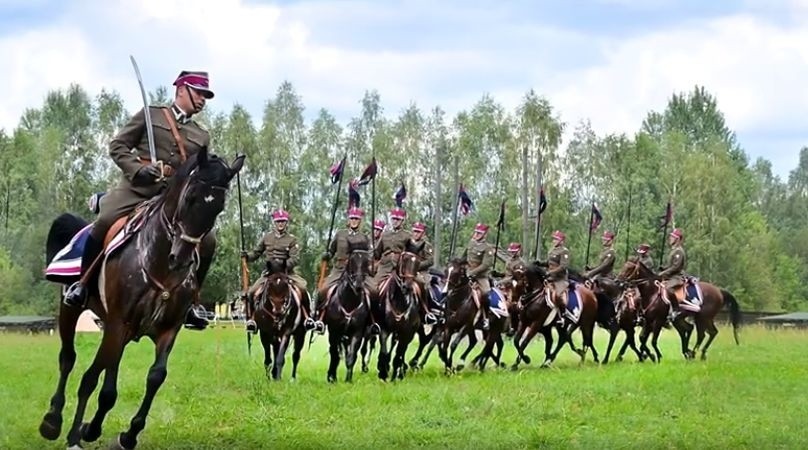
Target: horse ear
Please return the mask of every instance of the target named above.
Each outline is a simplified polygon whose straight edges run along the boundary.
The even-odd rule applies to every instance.
[[[237,156],[233,162],[230,167],[230,180],[243,168],[244,161],[247,155],[241,155]]]

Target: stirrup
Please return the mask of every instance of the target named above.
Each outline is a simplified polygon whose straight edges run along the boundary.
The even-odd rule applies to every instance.
[[[425,324],[430,325],[436,324],[437,322],[437,317],[433,314],[431,312],[427,312],[425,315]]]
[[[68,287],[62,300],[63,304],[69,307],[80,307],[84,305],[86,298],[86,288],[82,285],[80,281],[76,281]]]
[[[303,324],[305,329],[308,330],[312,330],[316,328],[316,324],[314,320],[310,317],[305,320]]]
[[[319,320],[314,322],[314,331],[321,335],[325,334],[325,325],[321,320],[320,322]]]
[[[380,326],[376,323],[372,323],[370,327],[370,334],[373,335],[379,335],[381,332]]]
[[[253,319],[249,319],[246,323],[246,329],[248,332],[257,333],[257,325],[255,321]]]

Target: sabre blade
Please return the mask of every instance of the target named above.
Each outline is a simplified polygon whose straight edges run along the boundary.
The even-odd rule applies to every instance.
[[[155,143],[154,140],[153,130],[148,101],[144,87],[140,71],[134,56],[130,55],[130,60],[134,69],[138,82],[144,107],[144,113],[146,125],[147,139],[148,140],[149,152],[152,165],[157,163]]]

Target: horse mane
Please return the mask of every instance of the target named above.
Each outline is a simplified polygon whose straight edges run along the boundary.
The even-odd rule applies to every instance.
[[[460,265],[467,264],[467,260],[463,258],[459,257],[454,257],[450,259],[449,264],[454,265]]]
[[[547,274],[543,267],[537,262],[532,262],[534,263],[529,263],[525,265],[525,272],[529,280],[541,279],[545,278]]]

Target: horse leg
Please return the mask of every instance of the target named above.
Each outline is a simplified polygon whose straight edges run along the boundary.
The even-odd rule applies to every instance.
[[[171,329],[158,336],[155,347],[155,360],[153,364],[150,368],[147,376],[146,391],[141,404],[135,415],[131,420],[129,429],[125,432],[120,434],[118,438],[118,446],[125,449],[134,449],[137,444],[137,436],[144,429],[147,417],[153,401],[159,389],[167,376],[167,363],[177,335],[177,329]]]
[[[273,360],[272,356],[273,344],[273,340],[271,334],[267,332],[262,329],[259,332],[260,339],[264,350],[264,361],[265,373],[267,378],[271,377],[272,371],[272,364]]]
[[[462,354],[460,359],[460,363],[455,370],[460,371],[465,367],[468,354],[471,352],[478,342],[478,339],[476,335],[476,331],[472,327],[469,333],[467,333],[468,339],[468,346],[466,350]]]
[[[653,321],[647,319],[643,326],[639,336],[640,342],[640,362],[642,362],[647,358],[655,359],[653,354],[647,344],[649,338],[652,330],[651,325]]]
[[[444,331],[442,337],[441,341],[438,346],[439,353],[440,359],[444,362],[445,372],[448,376],[453,370],[453,369],[449,355],[449,347],[452,333],[450,328],[447,327]]]
[[[609,342],[607,346],[607,351],[601,364],[608,364],[610,355],[617,336],[619,332],[619,328],[615,325],[614,326],[610,326],[609,331]],[[621,350],[625,349],[625,345]]]
[[[275,363],[273,369],[273,380],[281,380],[282,376],[283,368],[285,364],[285,356],[288,346],[290,339],[290,334],[285,334],[281,336],[280,342],[275,343]]]
[[[294,335],[293,352],[292,357],[293,367],[291,376],[292,380],[296,380],[297,371],[298,365],[300,359],[301,351],[305,344],[305,339],[307,330],[303,327],[299,326],[295,332]]]
[[[686,359],[691,359],[690,355],[691,353],[688,347],[690,333],[687,329],[687,324],[683,324],[683,321],[680,316],[675,320],[673,324],[679,335],[681,342],[682,349],[682,353]]]
[[[119,367],[125,344],[122,337],[126,334],[118,329],[108,328],[105,333],[105,337],[108,334],[112,336],[107,344],[109,351],[106,356],[109,358],[104,369],[104,380],[98,396],[98,408],[93,418],[89,423],[82,424],[81,429],[82,440],[89,442],[94,442],[101,436],[103,422],[107,414],[114,406],[117,399],[117,380]]]
[[[62,413],[65,402],[65,389],[68,378],[75,364],[76,356],[74,339],[75,335],[75,326],[81,311],[77,308],[67,307],[60,302],[59,323],[59,331],[61,346],[58,358],[59,364],[59,378],[56,390],[50,401],[50,408],[43,418],[39,428],[40,433],[43,438],[50,440],[56,440],[61,433],[62,419]]]
[[[590,322],[584,325],[581,329],[583,340],[583,352],[582,361],[583,363],[586,355],[587,347],[592,350],[593,357],[594,363],[599,363],[599,356],[597,351],[593,343],[593,338],[595,322],[593,317]]]
[[[528,326],[525,334],[524,338],[520,340],[517,350],[523,361],[527,364],[531,364],[531,359],[525,352],[528,345],[535,335],[538,333],[540,325],[536,324],[535,326]],[[516,369],[518,367],[514,365],[513,369]]]
[[[662,324],[658,324],[655,328],[653,332],[652,341],[652,345],[656,354],[656,362],[659,363],[661,362],[662,356],[661,352],[658,346],[658,340],[661,333],[662,328]]]
[[[429,342],[427,347],[426,352],[418,365],[421,370],[425,365],[427,361],[435,347],[439,344],[441,336],[441,332],[437,328],[433,328],[430,334]]]
[[[345,355],[346,363],[346,376],[345,381],[351,384],[353,375],[353,370],[357,359],[357,355],[363,338],[363,333],[359,332],[355,332],[351,337],[346,349]]]
[[[335,383],[337,379],[337,370],[339,363],[340,356],[339,355],[339,348],[341,336],[336,329],[329,329],[328,333],[329,337],[329,344],[330,362],[327,374],[327,381],[330,383]]]
[[[718,333],[718,330],[712,320],[706,324],[705,331],[709,336],[703,347],[701,355],[701,360],[706,360],[706,354],[708,349],[712,343]]]
[[[448,359],[451,367],[451,362],[453,358],[455,352],[459,344],[463,337],[464,337],[468,334],[467,330],[468,326],[463,326],[455,335],[454,339],[452,341],[450,346]],[[457,371],[462,369],[462,365],[460,365],[459,368],[453,368],[453,371]],[[474,331],[472,326],[472,328],[472,334]],[[476,336],[475,338],[475,344],[476,342]]]
[[[390,368],[390,354],[388,348],[388,341],[389,333],[383,329],[379,335],[379,352],[377,364],[378,378],[383,381],[387,380]]]
[[[555,355],[552,351],[553,344],[552,329],[551,327],[545,327],[541,330],[545,343],[545,360],[540,367],[545,368],[549,367],[552,362],[554,361]]]
[[[360,348],[361,362],[361,369],[363,373],[367,373],[369,369],[368,366],[368,354],[370,342],[373,336],[368,333],[364,333],[362,343]]]
[[[417,333],[419,338],[418,347],[414,356],[410,360],[409,366],[414,370],[418,370],[418,360],[420,359],[421,355],[429,340],[423,325],[418,327]]]
[[[82,422],[89,397],[96,388],[101,371],[105,369],[105,364],[109,361],[115,358],[115,354],[121,350],[113,345],[117,339],[113,336],[112,329],[108,323],[104,330],[101,343],[90,366],[83,375],[78,390],[78,401],[72,425],[67,437],[67,447],[79,447],[80,441],[82,437]]]
[[[406,373],[407,365],[405,361],[406,355],[406,351],[411,341],[413,340],[414,336],[412,332],[408,333],[400,334],[393,362],[393,380],[397,379],[403,380]]]

